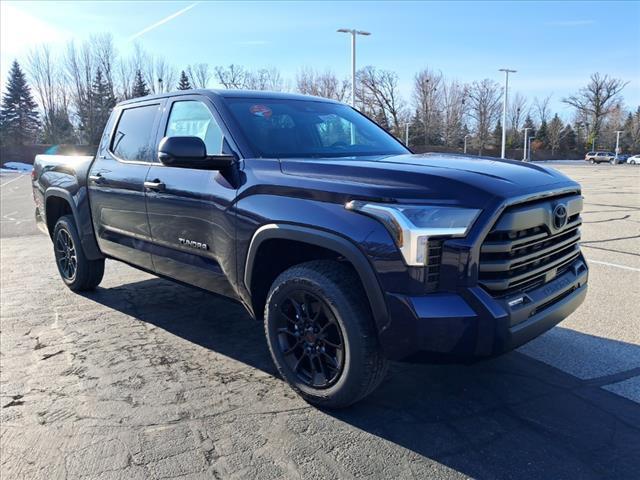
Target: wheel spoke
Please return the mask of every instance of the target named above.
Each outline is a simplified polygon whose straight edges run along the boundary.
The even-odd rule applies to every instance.
[[[342,350],[342,344],[337,344],[330,341],[325,338],[326,339],[323,339],[324,344],[333,348],[340,350]]]
[[[335,370],[339,369],[338,368],[338,365],[335,359],[325,352],[322,352],[322,354],[326,359],[327,364],[328,362],[328,366]]]
[[[300,344],[300,341],[296,341],[295,343],[281,353],[285,354],[283,355],[288,355],[292,354],[295,350]]]
[[[307,355],[306,352],[304,352],[297,361],[293,369],[293,371],[297,373],[299,367],[302,362],[303,359],[308,356]]]

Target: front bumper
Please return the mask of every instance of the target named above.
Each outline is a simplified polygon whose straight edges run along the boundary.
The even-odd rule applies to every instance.
[[[379,336],[384,351],[388,359],[406,361],[471,361],[495,356],[514,349],[538,336],[554,326],[576,310],[583,301],[587,293],[588,267],[581,255],[566,272],[536,289],[505,298],[494,298],[480,287],[467,288],[458,293],[438,293],[415,297],[387,293],[387,301],[391,321],[380,331]]]

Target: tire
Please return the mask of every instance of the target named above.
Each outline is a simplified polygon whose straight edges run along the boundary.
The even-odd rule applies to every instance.
[[[596,163],[594,159],[590,159],[590,163],[593,165]]]
[[[358,278],[350,267],[334,261],[311,261],[290,268],[277,277],[269,292],[265,309],[265,333],[273,360],[280,374],[301,397],[313,405],[328,408],[344,408],[364,398],[376,389],[384,378],[387,370],[387,362],[382,353],[367,298]],[[342,345],[341,349],[335,348],[338,343]]]
[[[66,285],[73,291],[86,291],[95,289],[102,280],[104,273],[104,259],[88,260],[84,254],[75,223],[74,218],[70,215],[65,215],[58,220],[55,226],[53,236],[54,255],[60,276]]]
[[[612,159],[608,162],[612,165],[615,165],[616,163],[615,159]]]

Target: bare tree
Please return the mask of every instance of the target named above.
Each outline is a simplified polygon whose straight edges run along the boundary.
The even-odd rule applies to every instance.
[[[567,132],[564,128],[564,124],[556,114],[550,122],[549,122],[547,130],[547,137],[550,148],[551,146],[551,150],[552,156],[559,149],[562,141]]]
[[[49,45],[44,44],[30,51],[28,58],[28,69],[31,79],[31,83],[37,94],[42,111],[44,142],[49,143],[62,143],[73,140],[73,127],[69,118],[69,97],[66,83],[60,62],[53,55]]]
[[[379,121],[385,126],[390,128],[392,132],[397,136],[401,136],[401,122],[403,114],[403,102],[400,95],[398,83],[398,78],[395,72],[387,70],[379,70],[371,66],[366,66],[358,72],[357,79],[358,83],[362,86],[363,92],[362,98],[367,105],[374,109],[373,114],[375,119]]]
[[[89,43],[92,54],[94,57],[95,64],[100,68],[102,73],[106,79],[107,83],[113,88],[114,84],[114,70],[116,62],[117,53],[113,44],[113,39],[111,33],[102,33],[91,36]]]
[[[422,124],[425,144],[431,143],[430,138],[439,132],[439,127],[437,124],[440,114],[440,110],[442,99],[442,88],[443,78],[441,73],[436,73],[428,69],[424,69],[415,75],[414,80],[414,102]]]
[[[243,87],[252,90],[259,90],[280,91],[283,87],[283,81],[281,76],[279,70],[274,67],[269,68],[264,68],[253,71],[246,72]]]
[[[161,56],[153,56],[147,55],[143,64],[143,69],[142,71],[146,82],[152,93],[162,93],[170,91],[174,89],[174,85],[177,83],[178,73],[176,68],[167,62],[165,58]]]
[[[475,138],[479,147],[479,155],[482,155],[483,150],[491,137],[491,131],[499,116],[502,96],[502,88],[495,81],[488,79],[483,79],[485,80],[473,82],[468,90],[469,106],[469,116],[474,120],[476,133]]]
[[[231,89],[240,89],[244,88],[247,75],[246,70],[241,66],[232,64],[227,67],[219,66],[215,67],[215,71],[218,82],[223,85],[224,88]]]
[[[591,134],[592,138],[597,137],[601,130],[603,124],[603,120],[608,116],[619,102],[619,94],[628,83],[621,80],[597,73],[591,75],[589,84],[583,88],[576,94],[562,100],[563,102],[575,108],[580,117],[587,119],[590,123],[591,127]]]
[[[463,136],[462,132],[466,107],[466,98],[467,92],[463,85],[454,80],[447,82],[442,80],[441,99],[442,103],[443,131],[444,143],[448,146],[453,146],[457,144]]]
[[[537,118],[539,124],[545,123],[548,121],[550,113],[550,103],[552,95],[548,95],[548,96],[541,98],[536,97],[534,100],[533,105]]]
[[[70,95],[81,133],[80,138],[81,142],[94,137],[96,127],[93,116],[93,97],[91,93],[92,82],[96,71],[95,57],[92,53],[89,43],[84,42],[81,47],[77,48],[73,40],[67,44],[64,60],[65,73],[69,82],[70,90]]]
[[[527,99],[521,94],[517,92],[509,103],[508,120],[507,130],[509,137],[509,142],[512,146],[520,144],[520,129],[524,119],[529,113],[527,106]]]
[[[207,88],[211,79],[212,73],[210,70],[209,65],[205,63],[200,63],[196,64],[187,66],[187,74],[191,83],[194,88]]]
[[[303,68],[298,73],[296,77],[296,89],[299,93],[343,101],[346,99],[350,84],[349,80],[345,79],[341,80],[332,72],[329,69],[322,73],[317,72],[309,68]]]

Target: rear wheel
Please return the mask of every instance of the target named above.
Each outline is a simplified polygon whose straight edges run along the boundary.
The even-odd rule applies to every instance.
[[[58,220],[55,226],[53,235],[54,253],[58,270],[63,281],[72,291],[80,291],[93,290],[101,282],[104,272],[104,259],[88,260],[84,254],[73,216],[65,215]]]
[[[594,159],[590,159],[590,162],[592,165],[596,163]]]
[[[349,406],[371,393],[382,381],[386,372],[387,363],[382,354],[365,292],[360,285],[359,279],[349,267],[333,261],[313,261],[292,267],[280,275],[274,282],[269,293],[265,310],[265,331],[272,357],[279,372],[295,391],[310,403],[329,408],[339,408]]]
[[[615,165],[616,163],[615,159],[612,159],[608,162],[612,165]]]

